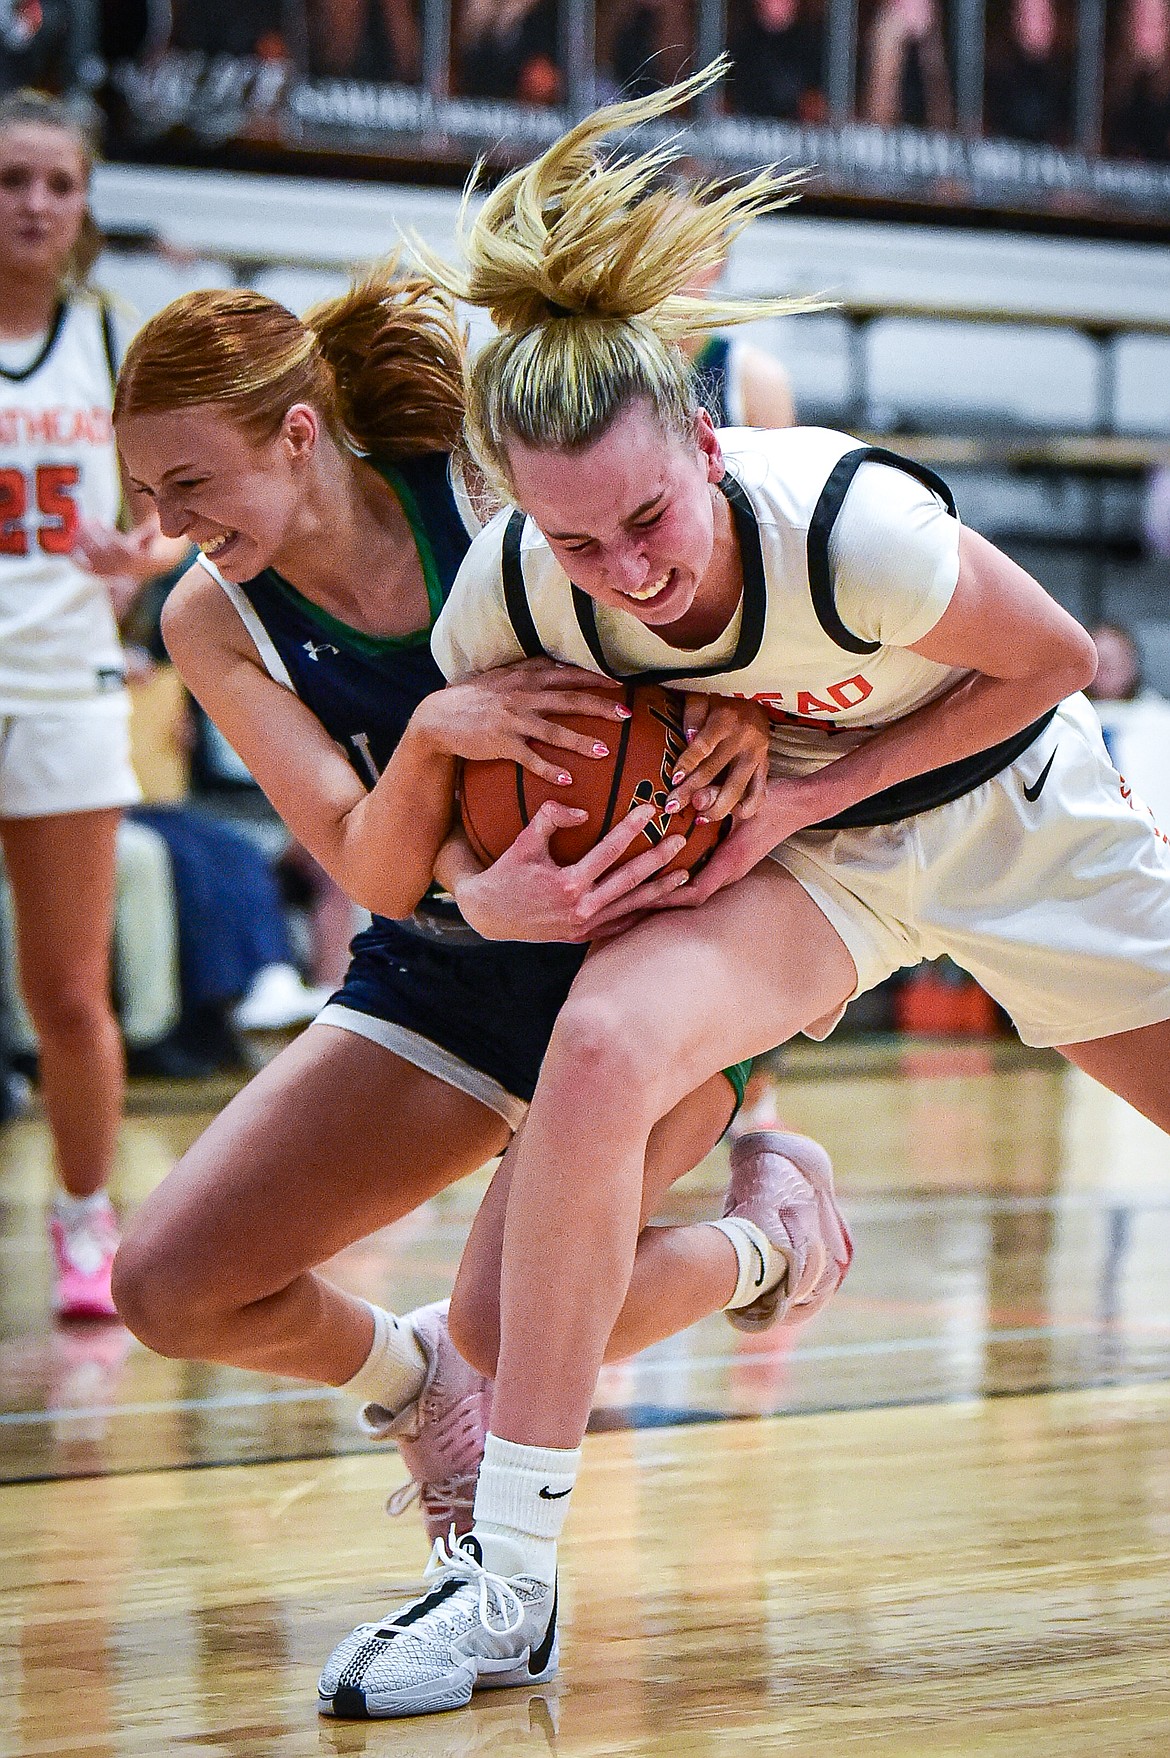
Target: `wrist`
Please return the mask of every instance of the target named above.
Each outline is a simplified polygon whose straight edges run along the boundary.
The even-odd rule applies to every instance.
[[[399,742],[398,750],[409,760],[426,763],[438,760],[453,761],[453,754],[442,739],[440,726],[433,704],[441,692],[436,692],[431,696],[424,698],[411,716]]]

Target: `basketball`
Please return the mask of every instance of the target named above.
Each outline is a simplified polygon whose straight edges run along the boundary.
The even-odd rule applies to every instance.
[[[549,849],[560,866],[577,862],[634,807],[653,802],[659,810],[617,864],[623,864],[675,832],[686,836],[686,844],[664,871],[698,868],[725,834],[731,820],[699,823],[690,805],[669,817],[664,809],[679,760],[686,748],[682,695],[655,685],[611,684],[599,678],[600,689],[611,688],[633,711],[630,719],[620,724],[587,716],[566,716],[562,724],[609,745],[611,756],[595,760],[534,741],[535,750],[573,775],[572,785],[564,787],[549,782],[509,760],[469,761],[463,766],[460,799],[464,829],[477,856],[486,863],[494,862],[512,843],[546,800],[553,799],[590,813],[585,823],[555,830]]]

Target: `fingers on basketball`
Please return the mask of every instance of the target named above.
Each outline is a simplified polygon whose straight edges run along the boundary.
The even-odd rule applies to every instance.
[[[509,760],[464,763],[460,787],[460,802],[465,832],[480,860],[494,861],[514,842],[547,799],[586,810],[584,823],[559,827],[550,840],[550,853],[561,866],[581,860],[637,806],[648,808],[643,826],[614,863],[635,859],[676,833],[685,839],[669,867],[693,870],[708,856],[725,831],[725,824],[699,822],[691,806],[671,815],[664,810],[686,744],[682,696],[656,685],[614,685],[615,699],[631,709],[630,718],[618,724],[589,716],[558,715],[567,727],[591,745],[606,745],[609,755],[575,761],[568,786]],[[533,749],[557,775],[566,771],[555,747],[533,740]]]

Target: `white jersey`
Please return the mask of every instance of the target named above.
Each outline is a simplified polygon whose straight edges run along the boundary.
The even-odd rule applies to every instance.
[[[122,691],[124,678],[121,648],[107,593],[99,581],[72,560],[78,521],[91,518],[113,526],[119,512],[120,488],[111,418],[113,329],[97,295],[81,294],[65,304],[40,344],[0,342],[0,717],[51,707],[55,714],[88,707],[97,697]]]
[[[432,647],[440,668],[451,681],[522,658],[534,642],[555,658],[610,675],[648,675],[681,688],[749,698],[763,705],[772,719],[773,772],[802,774],[832,760],[875,731],[945,692],[964,674],[908,651],[940,621],[958,579],[958,523],[937,480],[878,460],[845,435],[821,429],[727,430],[719,435],[729,472],[724,484],[735,520],[744,570],[744,595],[733,622],[711,646],[683,653],[629,613],[601,606],[576,591],[534,523],[511,520],[532,627],[525,635],[522,606],[506,591],[505,562],[510,515],[502,512],[474,540],[433,633]]]
[[[963,674],[907,651],[936,625],[951,600],[958,577],[958,528],[948,490],[929,471],[831,432],[795,430],[724,432],[728,492],[743,561],[744,593],[734,624],[710,648],[684,655],[626,612],[603,610],[572,587],[539,534],[516,515],[497,517],[472,544],[431,640],[439,666],[454,679],[540,651],[598,672],[633,674],[762,702],[773,718],[773,762],[777,772],[806,772],[951,688]],[[858,994],[905,965],[947,953],[1008,1009],[1026,1043],[1061,1046],[1170,1019],[1170,843],[1110,764],[1088,703],[1076,696],[996,749],[891,788],[828,822],[795,833],[771,853],[811,897],[853,958]],[[824,1037],[841,1009],[802,1028]]]

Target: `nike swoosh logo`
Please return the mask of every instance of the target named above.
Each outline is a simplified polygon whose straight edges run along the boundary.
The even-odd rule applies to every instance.
[[[560,1492],[554,1492],[547,1486],[543,1486],[539,1493],[541,1499],[551,1500],[562,1499],[571,1493],[572,1487]]]
[[[1035,782],[1030,786],[1025,785],[1023,789],[1024,797],[1030,802],[1035,802],[1039,797],[1045,785],[1055,760],[1055,749]]]
[[[558,1597],[559,1588],[555,1584],[553,1605],[545,1635],[537,1649],[530,1651],[528,1667],[531,1676],[536,1676],[545,1670],[550,1660],[556,1632]]]

